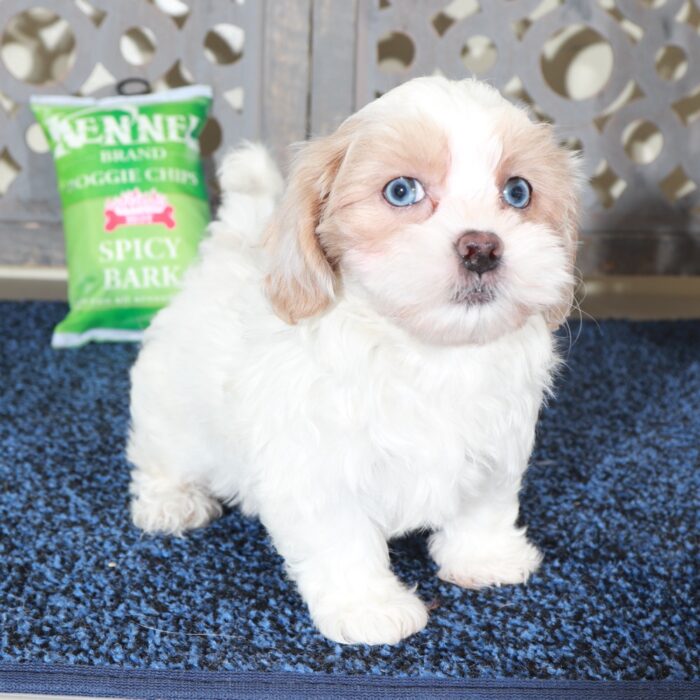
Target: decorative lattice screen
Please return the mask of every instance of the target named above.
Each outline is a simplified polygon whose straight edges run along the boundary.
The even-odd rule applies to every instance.
[[[526,102],[539,117],[555,123],[565,143],[583,151],[590,184],[585,193],[585,245],[579,262],[585,272],[700,273],[700,10],[692,0],[225,0],[0,0],[0,264],[62,264],[62,245],[52,165],[25,101],[32,93],[110,94],[115,80],[131,75],[144,76],[159,89],[196,82],[213,84],[216,104],[202,141],[205,154],[214,158],[242,137],[265,139],[280,156],[285,143],[332,129],[350,112],[408,77],[439,72],[454,78],[474,74],[493,83],[514,100]]]

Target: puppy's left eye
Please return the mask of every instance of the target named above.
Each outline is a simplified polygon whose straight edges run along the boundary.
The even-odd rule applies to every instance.
[[[421,201],[425,196],[425,192],[421,183],[417,179],[403,176],[394,179],[385,185],[383,191],[383,195],[387,202],[396,207],[406,207]]]
[[[529,182],[522,177],[516,176],[507,180],[502,191],[502,195],[505,202],[509,205],[515,208],[522,209],[526,207],[530,202],[532,192],[532,188]]]

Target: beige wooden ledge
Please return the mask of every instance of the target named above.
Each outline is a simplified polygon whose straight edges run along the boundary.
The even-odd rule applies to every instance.
[[[578,295],[580,305],[585,319],[587,314],[597,319],[667,320],[700,318],[700,277],[682,276],[611,276],[587,279],[580,289]],[[574,311],[573,318],[578,317]]]

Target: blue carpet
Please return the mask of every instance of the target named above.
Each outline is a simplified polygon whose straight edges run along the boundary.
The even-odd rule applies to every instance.
[[[540,679],[564,689],[572,681],[689,681],[698,679],[698,501],[700,465],[700,322],[584,324],[569,353],[556,398],[543,412],[536,449],[522,498],[522,514],[531,538],[545,553],[544,564],[528,585],[470,592],[438,581],[422,535],[393,542],[395,571],[433,607],[427,629],[395,647],[345,647],[326,641],[316,631],[259,523],[231,510],[210,526],[183,539],[142,537],[128,520],[128,468],[122,453],[128,418],[128,369],[137,351],[131,345],[93,345],[67,352],[49,349],[50,330],[66,311],[62,304],[0,302],[0,690],[39,690],[26,679],[44,669],[71,675],[147,671],[173,682],[190,670],[220,680],[226,672],[266,672],[269,679],[355,678],[359,684],[381,679],[397,683],[462,683],[484,689]],[[366,697],[384,697],[375,688]],[[180,697],[173,689],[162,697]]]

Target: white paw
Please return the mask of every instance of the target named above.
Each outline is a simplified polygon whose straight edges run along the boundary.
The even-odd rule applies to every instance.
[[[478,543],[467,544],[441,543],[436,536],[431,544],[431,551],[439,566],[438,577],[445,581],[470,589],[476,589],[493,586],[525,583],[529,577],[541,564],[542,555],[525,537],[523,531],[514,531],[508,535],[480,538]]]
[[[221,514],[222,508],[219,502],[194,484],[174,484],[165,480],[134,473],[131,490],[134,497],[131,504],[131,514],[133,523],[139,528],[149,533],[160,533],[182,535],[185,531],[202,527]]]
[[[312,609],[313,619],[322,634],[332,640],[344,644],[396,644],[402,639],[416,633],[426,625],[428,618],[426,607],[417,596],[395,582],[390,591],[369,593],[363,598],[330,601],[326,598],[320,604],[321,611]]]

